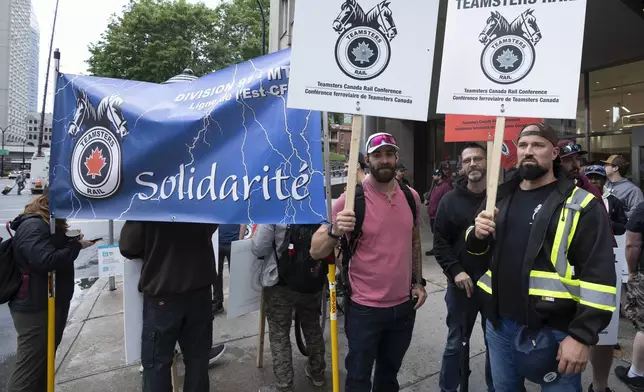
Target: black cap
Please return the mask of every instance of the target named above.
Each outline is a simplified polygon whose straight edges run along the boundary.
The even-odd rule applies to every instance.
[[[527,136],[534,135],[542,137],[550,141],[554,145],[552,146],[557,146],[559,140],[557,135],[554,129],[547,125],[542,122],[537,122],[526,125],[519,134],[518,139],[522,137]]]
[[[407,169],[404,164],[401,163],[397,163],[396,168],[396,170],[401,171],[407,171]]]

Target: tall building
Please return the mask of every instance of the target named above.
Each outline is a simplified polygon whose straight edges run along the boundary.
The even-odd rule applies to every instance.
[[[37,112],[32,112],[30,111],[26,117],[26,140],[25,145],[37,147],[40,128],[41,113]],[[49,148],[51,144],[53,115],[52,113],[45,113],[45,119],[43,133],[43,139],[42,144],[44,148]]]
[[[28,111],[35,112],[38,110],[38,99],[39,77],[40,30],[40,27],[32,4],[31,8],[30,27],[30,39],[29,62],[29,72]]]
[[[25,139],[26,128],[25,121],[28,109],[29,72],[30,34],[31,0],[2,0],[0,4],[0,128],[4,129],[9,127],[5,134],[5,143],[18,143]]]

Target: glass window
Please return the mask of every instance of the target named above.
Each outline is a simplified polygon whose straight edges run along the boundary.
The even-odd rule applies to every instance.
[[[644,61],[632,63],[596,71],[590,73],[590,87],[591,131],[595,133],[616,130],[623,130],[639,125],[644,125]]]

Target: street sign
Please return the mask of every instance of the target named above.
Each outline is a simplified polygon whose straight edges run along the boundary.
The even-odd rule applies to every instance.
[[[7,155],[9,155],[9,151],[5,149],[0,149],[0,156]]]
[[[428,108],[436,32],[439,0],[408,0],[404,2],[393,2],[385,0],[299,0],[296,4],[289,88],[288,107],[293,108],[426,121],[428,116]]]
[[[575,119],[578,100],[580,69],[584,31],[586,0],[568,1],[540,1],[518,6],[516,2],[449,0],[448,7],[437,111],[438,113],[463,114],[515,117],[535,117]]]

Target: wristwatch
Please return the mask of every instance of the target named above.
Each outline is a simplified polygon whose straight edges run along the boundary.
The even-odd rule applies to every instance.
[[[333,231],[333,224],[332,224],[328,226],[328,230],[327,232],[328,236],[329,236],[334,239],[339,240],[341,237],[337,235],[333,234],[332,229]]]

